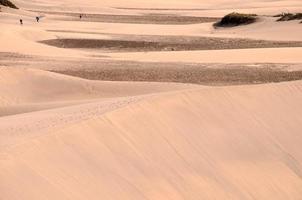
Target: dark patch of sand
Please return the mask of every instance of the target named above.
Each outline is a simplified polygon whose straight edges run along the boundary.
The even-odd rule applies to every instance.
[[[62,48],[74,48],[95,49],[107,51],[120,52],[128,52],[151,51],[174,51],[197,50],[207,50],[230,49],[262,48],[270,48],[293,47],[302,47],[302,42],[290,41],[272,41],[258,40],[246,39],[224,38],[206,37],[184,36],[166,36],[144,35],[109,35],[114,38],[110,40],[102,39],[56,39],[40,41],[40,42],[45,44]]]
[[[173,63],[165,64],[164,68],[162,64],[138,63],[125,65],[125,63],[121,63],[120,65],[99,67],[94,69],[68,70],[52,70],[55,72],[62,73],[68,75],[75,76],[87,79],[94,80],[119,81],[136,81],[159,82],[168,82],[189,83],[207,85],[230,85],[253,84],[290,81],[298,80],[302,80],[302,71],[286,71],[272,68],[271,66],[266,66],[258,68],[236,65],[215,68],[211,67],[211,64],[206,65],[192,64],[181,64]],[[143,67],[140,65],[146,65]]]
[[[229,64],[185,63],[152,63],[146,62],[124,61],[111,60],[94,57],[80,60],[68,58],[38,57],[27,56],[18,54],[4,53],[0,53],[0,66],[23,67],[37,68],[92,80],[119,81],[139,81],[162,82],[169,82],[190,83],[206,85],[229,85],[252,84],[302,80],[302,68],[302,64],[272,64],[268,63],[264,64]],[[294,68],[297,71],[289,71]]]

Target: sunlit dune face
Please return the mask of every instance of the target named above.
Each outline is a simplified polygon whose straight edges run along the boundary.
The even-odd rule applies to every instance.
[[[1,7],[0,18],[0,200],[214,200],[302,200],[302,138],[301,134],[302,112],[302,27],[301,21],[302,1],[297,0],[12,0],[20,9]],[[284,15],[286,20],[277,20]]]

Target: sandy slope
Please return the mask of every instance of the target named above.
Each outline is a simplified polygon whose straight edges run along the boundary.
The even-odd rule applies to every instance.
[[[120,200],[131,199],[166,200],[189,199],[272,200],[285,199],[300,200],[302,195],[302,155],[301,151],[302,97],[302,81],[263,85],[227,87],[206,87],[181,84],[90,81],[35,69],[28,69],[18,64],[18,56],[12,56],[13,67],[0,67],[0,199],[11,200],[39,200],[54,199],[87,200],[99,199]],[[192,16],[221,16],[233,10],[269,14],[274,14],[287,10],[296,11],[302,8],[302,1],[288,0],[220,0],[216,1],[184,0],[151,1],[93,0],[14,0],[22,10],[3,9],[0,15],[0,51],[7,55],[24,55],[58,61],[72,58],[73,62],[104,56],[109,60],[114,59],[141,61],[223,63],[301,63],[302,48],[256,49],[172,52],[132,53],[107,53],[51,47],[36,41],[59,38],[110,38],[111,34],[172,35],[226,37],[302,41],[299,21],[278,23],[269,17],[262,17],[260,21],[252,25],[228,29],[214,30],[211,23],[188,25],[123,24],[69,21],[54,15],[44,15],[38,25],[33,18],[39,14],[24,9],[137,15],[149,13],[180,14]],[[170,10],[149,10],[151,8],[170,8]],[[17,24],[20,18],[24,18],[24,26]],[[112,7],[127,7],[132,9],[118,9]],[[149,9],[137,11],[137,7]],[[204,10],[191,10],[198,7]],[[47,32],[54,29],[58,32]]]
[[[120,109],[92,119],[58,129],[50,127],[42,134],[30,135],[24,130],[17,133],[9,130],[1,135],[2,146],[0,163],[1,194],[4,199],[99,199],[100,197],[108,199],[248,199],[299,199],[302,194],[302,169],[301,165],[302,157],[300,149],[302,142],[300,126],[302,122],[300,101],[302,101],[302,82],[298,82],[252,86],[206,88],[162,95],[143,100]],[[41,116],[38,112],[29,115],[33,124]],[[15,129],[22,130],[22,123],[18,123]]]
[[[92,81],[35,69],[27,69],[7,67],[0,67],[0,135],[1,139],[0,146],[6,146],[9,144],[13,145],[15,141],[22,141],[26,138],[41,134],[46,130],[66,126],[66,124],[75,123],[88,119],[119,108],[148,97],[161,93],[188,89],[199,88],[200,86],[185,84],[168,83],[134,82],[126,82]]]
[[[47,109],[96,102],[102,103],[103,102],[114,101],[114,98],[144,95],[168,91],[179,90],[196,87],[192,85],[162,83],[148,83],[122,82],[90,81],[82,79],[34,69],[18,69],[7,67],[0,67],[0,116]]]
[[[75,57],[80,58],[84,56],[85,53],[72,50],[70,51],[66,51],[62,49],[50,47],[37,43],[36,41],[47,38],[52,39],[56,38],[55,36],[50,34],[45,31],[38,28],[32,27],[28,27],[24,28],[18,25],[10,25],[0,23],[1,27],[3,27],[3,31],[0,32],[0,41],[1,45],[0,50],[2,52],[11,52],[23,54],[28,55],[41,55],[48,56]]]

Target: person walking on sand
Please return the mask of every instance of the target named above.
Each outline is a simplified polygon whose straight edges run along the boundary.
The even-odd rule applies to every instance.
[[[38,23],[40,18],[38,16],[37,15],[36,20]]]
[[[79,17],[80,17],[81,20],[82,18],[82,14],[81,13]]]
[[[23,25],[23,21],[24,20],[20,19],[20,25]]]

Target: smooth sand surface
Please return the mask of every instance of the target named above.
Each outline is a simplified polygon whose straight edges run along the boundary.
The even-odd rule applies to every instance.
[[[13,0],[21,9],[17,10],[1,7],[0,18],[0,96],[0,200],[92,200],[96,199],[117,200],[176,200],[181,199],[192,200],[209,199],[226,200],[300,200],[302,196],[302,137],[301,133],[302,115],[302,82],[300,78],[302,48],[290,46],[279,48],[225,49],[218,47],[214,50],[192,51],[127,52],[119,53],[95,49],[61,48],[43,44],[39,41],[58,39],[75,39],[114,40],[118,37],[135,39],[141,37],[170,36],[179,37],[174,41],[186,40],[188,36],[231,39],[236,38],[290,42],[302,41],[302,26],[299,21],[276,22],[272,15],[288,11],[301,12],[302,2],[298,0],[219,0],[215,1],[185,0],[131,0],[127,1],[117,0],[34,0]],[[212,22],[198,23],[187,22],[180,16],[219,17],[234,11],[260,14],[259,19],[256,23],[239,27],[215,29]],[[108,68],[117,70],[131,81],[126,82],[97,80],[88,80],[59,73],[70,72],[82,74],[88,69],[91,77]],[[193,77],[209,75],[207,68],[223,70],[210,72],[217,83],[223,83],[219,87],[177,83],[159,83],[160,77],[175,82],[184,77],[176,75],[182,70],[186,72],[184,82],[191,84]],[[176,14],[180,21],[161,24],[157,21]],[[148,79],[159,82],[133,82],[140,79],[140,68],[149,70],[144,72]],[[228,75],[233,81],[246,76],[250,80],[237,82],[238,86],[227,86]],[[185,68],[185,66],[203,67],[198,74]],[[91,19],[79,20],[78,13],[90,14]],[[240,74],[245,75],[237,78],[238,70],[228,71],[233,65],[240,66]],[[267,84],[259,84],[254,77],[262,77]],[[126,21],[116,20],[123,15],[132,16]],[[110,70],[103,77],[114,77]],[[145,22],[132,20],[143,16]],[[159,68],[171,69],[173,73],[160,75],[169,72]],[[41,17],[39,24],[34,20],[37,15]],[[18,23],[21,17],[24,22],[23,27]],[[251,74],[245,67],[255,69]],[[107,22],[101,19],[105,13]],[[295,67],[295,73],[288,72]],[[272,76],[279,74],[277,80]],[[286,82],[271,83],[278,80]],[[134,74],[133,67],[138,70]]]
[[[184,84],[165,83],[123,82],[95,81],[90,81],[83,79],[53,73],[35,69],[18,69],[7,67],[0,67],[0,116],[2,116],[25,112],[47,109],[47,108],[64,107],[64,106],[81,104],[93,101],[99,101],[99,102],[111,100],[115,98],[124,97],[137,96],[163,92],[174,90],[183,90],[183,89],[195,87],[194,85]]]
[[[2,198],[7,199],[97,199],[101,197],[108,199],[249,199],[299,199],[302,194],[301,167],[302,155],[300,149],[302,140],[300,132],[301,117],[302,83],[298,82],[263,85],[196,89],[189,91],[160,95],[128,105],[115,111],[95,116],[95,118],[63,126],[58,130],[51,126],[52,120],[45,122],[42,117],[48,112],[34,113],[0,120],[0,124],[8,120],[15,123],[13,130],[1,125],[2,132],[1,137],[1,160],[0,171]],[[39,126],[48,127],[37,134],[33,134]],[[85,113],[73,116],[78,118]],[[28,119],[31,124],[25,124]],[[73,111],[82,110],[78,108]]]

